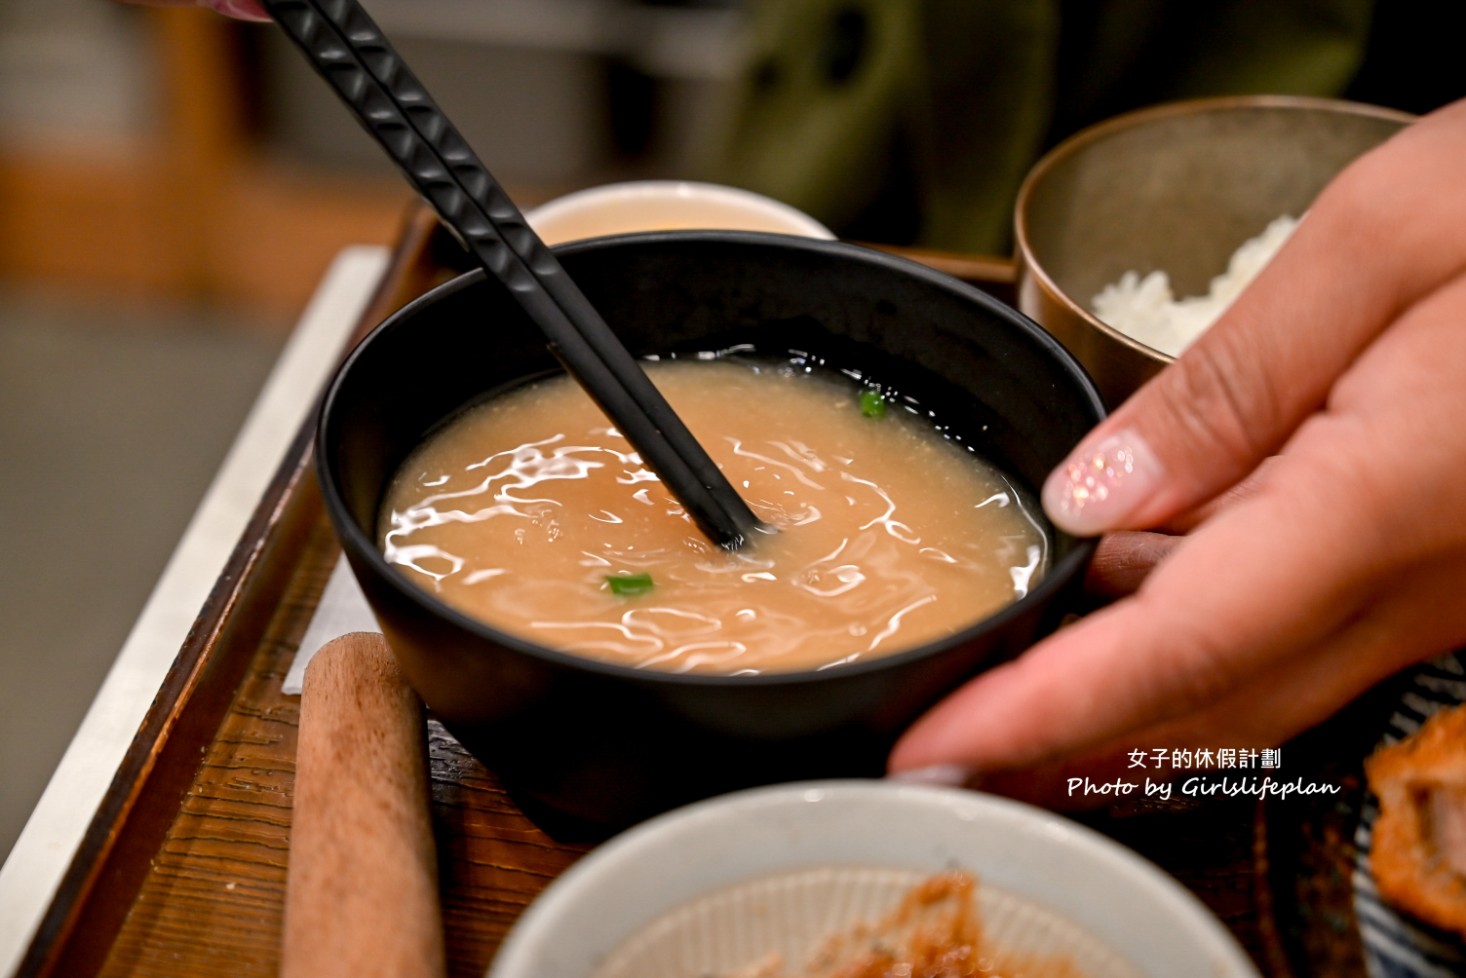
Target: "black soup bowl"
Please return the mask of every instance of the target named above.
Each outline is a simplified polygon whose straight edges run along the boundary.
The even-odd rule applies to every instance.
[[[386,563],[378,548],[378,511],[395,470],[432,429],[497,389],[559,368],[542,337],[501,286],[472,271],[431,291],[382,322],[350,355],[326,392],[318,434],[317,461],[325,502],[353,570],[409,680],[441,723],[496,774],[542,824],[613,829],[682,803],[736,788],[800,778],[879,775],[896,735],[937,700],[975,672],[1020,653],[1062,618],[1093,551],[1093,543],[1050,532],[1049,571],[1025,597],[955,634],[904,652],[818,671],[738,676],[688,675],[637,669],[574,656],[495,629],[449,607]],[[556,249],[566,269],[634,353],[650,355],[751,344],[762,352],[801,351],[922,397],[983,456],[1032,489],[1103,415],[1102,401],[1081,367],[1046,333],[1021,315],[966,284],[906,260],[848,244],[750,232],[668,232],[599,239]]]

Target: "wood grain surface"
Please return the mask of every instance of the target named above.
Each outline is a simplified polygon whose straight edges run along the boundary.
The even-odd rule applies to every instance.
[[[323,526],[310,542],[306,556],[259,648],[252,668],[203,759],[195,779],[98,974],[106,976],[274,976],[279,973],[300,699],[282,695],[281,685],[337,553],[330,531]],[[525,819],[494,778],[434,721],[428,721],[433,831],[438,845],[441,901],[450,976],[481,976],[508,928],[530,900],[584,851],[584,846],[556,842]]]

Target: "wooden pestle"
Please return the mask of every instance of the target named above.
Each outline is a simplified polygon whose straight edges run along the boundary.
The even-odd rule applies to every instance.
[[[284,978],[322,978],[328,976],[415,978],[439,978],[447,971],[437,890],[436,858],[429,817],[423,705],[401,675],[386,640],[377,633],[347,633],[323,646],[307,667],[303,686],[285,910],[281,973]]]

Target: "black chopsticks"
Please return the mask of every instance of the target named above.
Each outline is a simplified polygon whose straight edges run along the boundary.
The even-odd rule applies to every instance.
[[[552,350],[683,505],[702,532],[723,548],[735,549],[762,525],[559,263],[357,0],[262,0],[269,13],[484,269],[509,289],[527,315],[547,336]]]

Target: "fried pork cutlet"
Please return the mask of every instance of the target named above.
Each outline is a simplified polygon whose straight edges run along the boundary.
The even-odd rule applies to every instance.
[[[1371,862],[1379,893],[1386,901],[1426,922],[1466,936],[1466,705],[1436,713],[1413,735],[1400,743],[1379,749],[1365,763],[1368,782],[1380,801],[1380,813],[1373,830]]]

